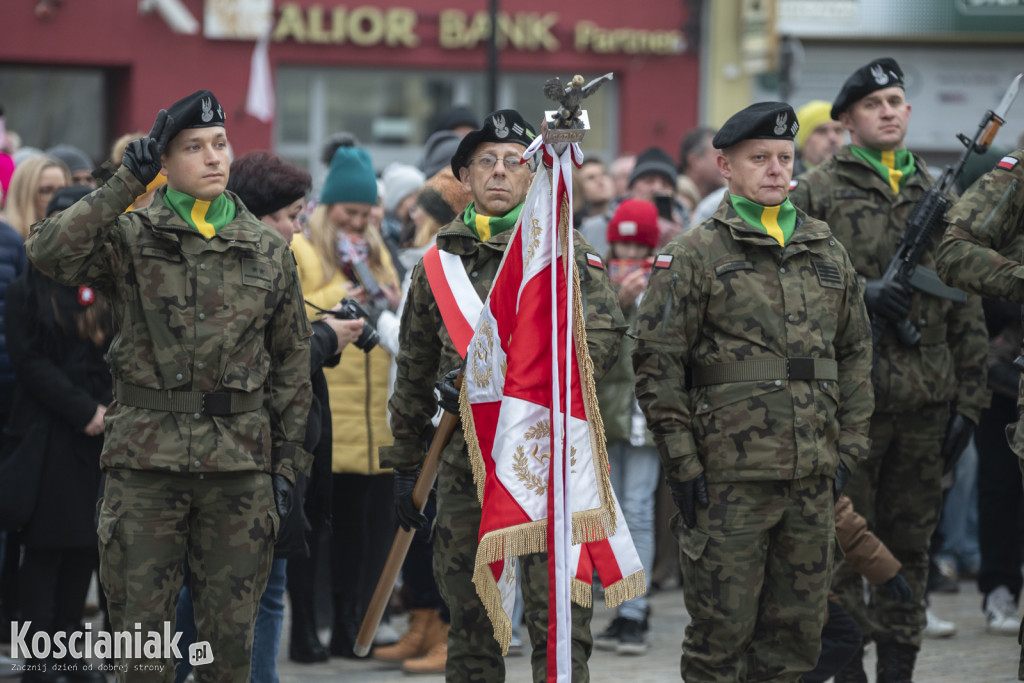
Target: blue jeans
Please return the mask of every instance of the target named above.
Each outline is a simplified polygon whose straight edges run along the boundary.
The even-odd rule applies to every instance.
[[[278,683],[276,667],[284,616],[284,606],[283,597],[285,589],[287,560],[283,558],[274,558],[266,589],[261,597],[254,629],[250,679],[250,683]],[[198,640],[190,591],[190,577],[187,571],[186,576],[179,598],[176,615],[176,630],[182,634],[179,643],[179,649],[186,658],[180,661],[176,668],[175,683],[183,683],[193,668],[187,661],[188,646]]]
[[[971,570],[977,571],[980,565],[980,548],[978,534],[978,453],[973,437],[955,466],[955,482],[946,497],[941,525],[944,542],[938,554],[954,560],[958,573],[962,573]]]
[[[655,447],[636,447],[624,442],[616,442],[607,445],[610,467],[610,480],[645,573],[649,577],[653,565],[654,553],[654,527],[655,495],[660,469],[660,461]],[[647,603],[646,594],[620,604],[617,616],[642,622],[646,617]]]

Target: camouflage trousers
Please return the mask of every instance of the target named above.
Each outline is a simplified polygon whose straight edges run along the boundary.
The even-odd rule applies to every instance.
[[[248,682],[255,616],[269,575],[278,523],[270,476],[260,471],[194,475],[123,469],[106,470],[106,482],[99,509],[100,580],[107,598],[109,615],[113,630],[164,633],[164,621],[174,624],[175,609],[183,578],[183,562],[187,556],[191,571],[197,641],[209,641],[213,662],[194,667],[196,682]],[[137,659],[122,657],[117,661],[128,670],[118,674],[118,681],[174,681],[174,659]]]
[[[689,530],[676,513],[671,524],[680,546],[684,599],[691,622],[686,626],[682,648],[681,677],[688,682],[799,681],[801,674],[814,669],[820,650],[820,638],[827,609],[830,563],[835,533],[831,477],[817,476],[790,481],[745,482],[708,484],[709,508],[697,508],[697,524]]]
[[[492,626],[472,580],[477,549],[481,510],[471,472],[441,461],[438,473],[437,512],[434,529],[434,574],[442,596],[451,612],[446,671],[446,682],[498,683],[505,680],[505,668],[500,647],[494,638]],[[524,618],[533,650],[531,662],[534,682],[546,682],[546,643],[548,616],[548,583],[546,554],[522,556],[519,566],[524,603]],[[576,683],[587,683],[589,679],[588,661],[593,648],[591,629],[592,609],[572,604],[572,680]]]
[[[931,536],[938,522],[942,502],[941,481],[943,464],[939,455],[949,416],[947,405],[942,404],[904,413],[877,413],[872,416],[869,433],[871,446],[868,458],[858,464],[844,492],[851,500],[855,510],[867,520],[869,527],[902,564],[901,573],[913,590],[913,599],[908,604],[893,600],[879,587],[871,587],[870,604],[865,604],[862,577],[845,563],[838,564],[832,585],[844,609],[854,616],[863,631],[866,640],[912,645],[919,649],[926,620],[925,595],[928,570],[928,552]]]

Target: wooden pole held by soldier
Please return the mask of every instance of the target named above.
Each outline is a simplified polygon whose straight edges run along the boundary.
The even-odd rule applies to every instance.
[[[365,657],[370,651],[375,633],[389,600],[402,565],[409,549],[415,530],[411,529],[407,530],[399,526],[390,551],[358,633],[353,650],[358,657]],[[436,478],[441,453],[447,445],[460,419],[459,415],[444,411],[423,464],[412,494],[413,503],[421,513],[425,507]],[[461,371],[455,381],[456,388],[461,388],[462,376]]]

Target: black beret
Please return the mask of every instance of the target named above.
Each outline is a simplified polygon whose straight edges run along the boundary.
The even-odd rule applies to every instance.
[[[788,140],[793,141],[799,128],[799,124],[795,112],[789,104],[782,102],[760,102],[751,105],[730,117],[713,138],[712,144],[715,149],[725,149],[745,140],[753,139]]]
[[[467,134],[461,141],[451,160],[451,166],[454,174],[458,179],[460,167],[468,166],[469,158],[480,144],[491,142],[498,143],[514,143],[529,147],[536,136],[519,112],[510,109],[496,111],[486,116],[482,127]]]
[[[65,210],[93,191],[92,187],[81,185],[73,185],[64,187],[56,191],[48,203],[46,209],[46,216]]]
[[[200,90],[176,102],[167,109],[169,121],[168,125],[172,126],[168,140],[173,139],[182,129],[224,126],[226,121],[223,109],[215,96],[208,90]]]
[[[897,87],[904,88],[904,74],[895,60],[891,58],[880,58],[858,69],[847,79],[833,104],[831,111],[831,117],[834,121],[839,119],[839,115],[860,99],[877,90],[890,87]]]

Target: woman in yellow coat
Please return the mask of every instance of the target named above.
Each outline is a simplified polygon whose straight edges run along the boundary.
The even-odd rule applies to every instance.
[[[389,354],[380,345],[365,353],[344,353],[336,369],[324,368],[329,390],[333,431],[332,490],[332,584],[334,615],[330,651],[334,656],[353,657],[353,644],[395,532],[391,471],[379,467],[378,448],[392,443],[386,412]],[[377,201],[377,185],[369,154],[360,147],[340,147],[334,155],[321,195],[321,202],[310,217],[308,235],[295,235],[292,245],[306,302],[328,310],[347,297],[355,298],[369,310],[395,309],[399,300],[399,279],[376,225],[369,216]],[[312,320],[318,315],[316,309],[308,309]]]

